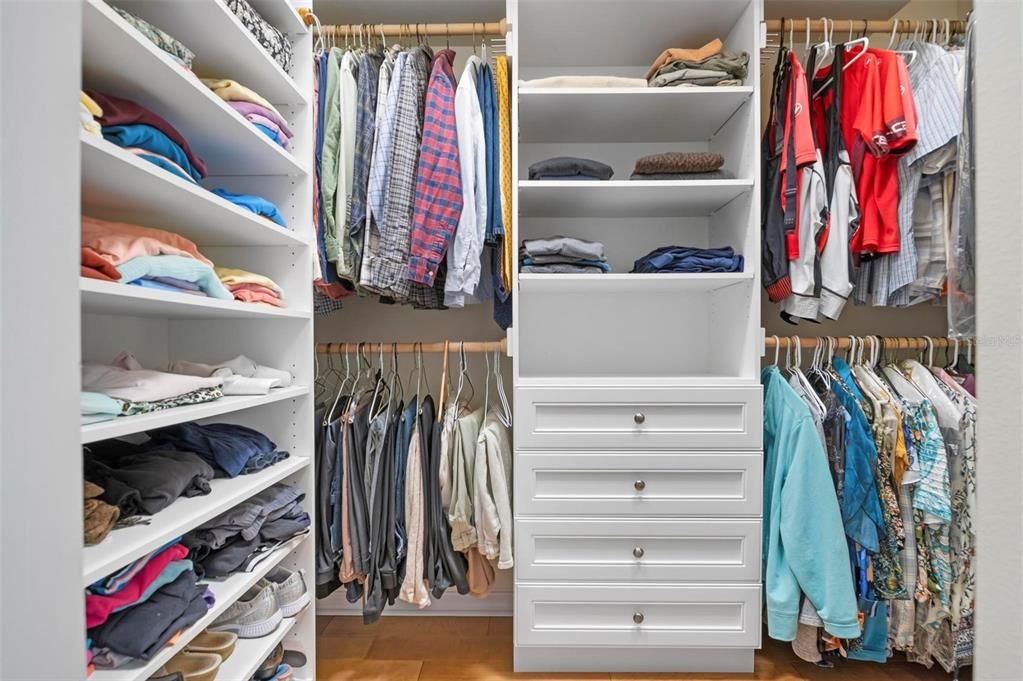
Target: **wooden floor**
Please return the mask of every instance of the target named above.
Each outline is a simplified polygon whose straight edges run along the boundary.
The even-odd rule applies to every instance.
[[[748,681],[946,681],[951,678],[937,667],[931,670],[904,662],[892,661],[883,665],[860,662],[837,661],[835,669],[821,669],[804,662],[792,654],[790,646],[765,639],[765,647],[757,654],[755,675],[690,674],[512,674],[512,618],[384,616],[376,625],[363,626],[360,617],[338,617],[319,617],[317,623],[317,681],[498,681],[509,679],[568,681],[595,679],[605,681],[683,680]],[[965,681],[970,678],[967,672],[960,676]]]

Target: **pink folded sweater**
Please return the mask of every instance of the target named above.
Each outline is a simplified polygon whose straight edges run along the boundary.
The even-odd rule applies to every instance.
[[[125,223],[113,222],[83,216],[81,226],[81,248],[90,250],[99,258],[115,266],[122,264],[136,257],[162,255],[177,255],[193,258],[213,267],[213,263],[199,252],[195,244],[182,236],[164,230]]]

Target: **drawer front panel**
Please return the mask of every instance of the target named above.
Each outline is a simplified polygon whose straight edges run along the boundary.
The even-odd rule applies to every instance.
[[[761,445],[761,390],[758,386],[721,388],[635,387],[613,388],[527,387],[517,388],[517,414],[516,443],[519,448],[614,448],[619,447],[676,448],[743,448],[758,449]]]
[[[759,516],[761,512],[762,484],[762,458],[759,452],[667,453],[635,452],[552,453],[526,450],[515,453],[515,510],[517,515],[640,515]]]
[[[759,580],[761,532],[758,520],[639,520],[523,519],[516,522],[516,577],[525,580],[553,580],[567,578],[588,581],[701,581],[753,582]]]
[[[760,642],[760,587],[755,585],[634,586],[630,585],[528,584],[516,584],[515,639],[518,645],[719,647],[726,648],[757,647]]]

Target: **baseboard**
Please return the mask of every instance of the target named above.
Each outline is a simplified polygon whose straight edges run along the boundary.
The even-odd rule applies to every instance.
[[[516,646],[514,650],[514,672],[676,672],[715,672],[752,673],[754,669],[754,649],[653,648],[649,647],[622,648],[603,647]]]

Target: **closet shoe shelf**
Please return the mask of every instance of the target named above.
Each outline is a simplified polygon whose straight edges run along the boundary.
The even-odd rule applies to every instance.
[[[287,459],[256,473],[229,478],[216,478],[211,483],[211,493],[201,496],[180,498],[158,513],[148,518],[150,523],[115,529],[98,545],[85,547],[83,553],[83,586],[87,586],[187,532],[263,490],[306,467],[310,462],[310,457],[291,456]]]
[[[306,105],[308,101],[295,82],[278,64],[221,0],[189,0],[187,11],[183,11],[180,2],[164,0],[118,0],[118,5],[175,36],[188,36],[187,45],[196,54],[192,69],[197,73],[234,79],[257,92],[275,105]],[[285,2],[265,3],[282,6]],[[298,20],[298,14],[292,9],[291,14]]]
[[[564,88],[520,87],[518,91],[520,141],[524,143],[545,142],[658,142],[704,142],[712,139],[737,110],[752,98],[753,86],[723,87],[595,88]]]
[[[208,626],[251,587],[296,549],[310,535],[306,534],[298,537],[277,549],[252,572],[236,573],[224,580],[207,582],[215,597],[215,603],[199,621],[181,633],[177,641],[172,645],[165,647],[149,661],[138,660],[120,668],[109,670],[98,669],[89,677],[89,681],[145,681],[155,674],[159,668],[188,645],[190,641]],[[243,671],[249,668],[249,656],[258,654],[265,645],[267,655],[296,623],[296,618],[284,619],[276,631],[269,636],[256,639],[238,639],[233,655],[221,667],[216,678],[226,681],[246,681],[252,675],[236,675],[233,670]],[[265,656],[258,661],[251,661],[253,672]],[[240,655],[244,656],[244,661],[240,658],[233,666],[231,661]],[[229,677],[226,670],[231,670]],[[269,643],[275,637],[276,641]]]
[[[210,175],[252,175],[256,169],[264,175],[306,175],[308,169],[293,156],[264,135],[204,85],[197,76],[185,69],[138,32],[101,0],[86,0],[83,9],[83,81],[85,89],[94,89],[133,100],[167,119],[180,132],[206,164]]]
[[[734,179],[730,180],[639,180],[579,181],[524,180],[519,182],[519,197],[520,217],[591,217],[614,218],[673,217],[701,217],[710,215],[736,198],[752,190],[753,179]]]
[[[257,319],[261,318],[308,319],[308,312],[291,308],[279,308],[263,303],[252,303],[222,300],[182,293],[143,288],[120,283],[81,278],[80,285],[82,313],[182,319]]]
[[[202,187],[179,177],[95,135],[81,131],[82,201],[87,215],[165,229],[184,236],[201,246],[306,246],[309,242],[303,234],[279,226],[214,194]]]
[[[310,391],[305,386],[292,386],[274,389],[265,395],[237,396],[227,396],[214,401],[130,416],[123,416],[107,421],[81,426],[81,443],[86,444],[112,438],[121,437],[171,425],[224,415],[248,409],[304,396]]]
[[[674,273],[652,274],[619,273],[593,274],[549,274],[519,273],[519,289],[524,292],[581,293],[605,294],[620,293],[643,293],[685,291],[710,291],[752,281],[753,272],[734,273]]]
[[[264,637],[248,639],[238,639],[233,653],[221,666],[216,677],[216,681],[235,681],[251,679],[254,674],[274,649],[289,633],[296,623],[298,617],[293,618],[285,618],[272,633]]]

